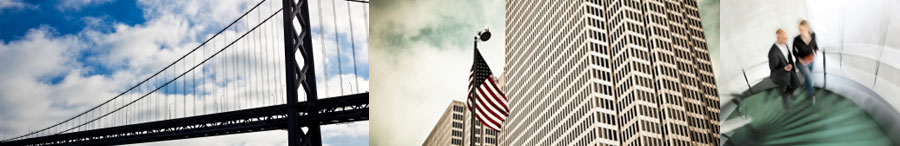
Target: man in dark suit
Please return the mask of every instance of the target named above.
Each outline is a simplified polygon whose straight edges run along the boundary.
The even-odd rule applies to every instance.
[[[794,72],[794,63],[793,56],[788,48],[787,43],[788,38],[786,33],[781,29],[776,30],[777,40],[771,47],[768,53],[768,60],[770,71],[770,78],[777,86],[783,97],[783,105],[786,110],[790,108],[789,104],[790,98],[793,98],[793,91],[799,86],[799,80]]]

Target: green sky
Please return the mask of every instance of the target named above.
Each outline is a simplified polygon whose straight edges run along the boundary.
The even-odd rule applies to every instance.
[[[698,4],[700,11],[702,24],[707,41],[708,47],[710,54],[710,58],[712,59],[713,67],[717,77],[719,76],[718,68],[720,57],[719,58],[720,40],[720,0],[698,0]]]

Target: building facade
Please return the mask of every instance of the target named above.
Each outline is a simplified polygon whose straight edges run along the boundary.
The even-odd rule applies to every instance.
[[[473,144],[471,140],[474,140],[474,146],[497,146],[498,142],[498,132],[484,126],[476,119],[473,120],[472,116],[464,102],[456,101],[452,101],[443,114],[423,144],[423,146],[469,146]],[[474,125],[470,125],[473,123],[477,123]],[[474,130],[474,136],[472,136],[473,132]]]
[[[510,101],[510,115],[503,126],[500,145],[671,145],[718,145],[719,135],[719,100],[696,0],[593,0],[573,1],[507,0],[506,15],[506,42],[505,89]]]

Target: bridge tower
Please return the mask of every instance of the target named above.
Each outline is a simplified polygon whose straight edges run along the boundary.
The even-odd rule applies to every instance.
[[[315,103],[317,99],[314,64],[312,56],[312,37],[310,32],[309,11],[309,4],[307,0],[283,0],[283,19],[285,42],[286,80],[287,89],[286,100],[288,105],[294,105],[298,102],[298,90],[301,86],[305,92],[306,102]],[[298,119],[299,115],[295,114],[288,114],[288,123],[287,128],[289,136],[289,146],[297,146],[301,145],[314,146],[322,146],[320,126],[316,124],[305,125],[308,131],[303,132]],[[295,54],[298,50],[303,60],[303,66],[301,67],[296,59]],[[315,114],[318,109],[313,105],[311,109],[306,109],[311,116]],[[287,110],[290,113],[299,113],[298,109],[295,105]],[[296,32],[293,22],[295,19],[299,22],[299,26],[300,33]]]

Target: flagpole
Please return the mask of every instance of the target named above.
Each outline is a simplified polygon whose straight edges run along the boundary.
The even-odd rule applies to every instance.
[[[469,97],[467,97],[468,102],[471,102],[471,107],[469,109],[471,117],[470,122],[470,128],[471,126],[470,133],[470,146],[474,146],[475,144],[474,139],[475,141],[475,123],[476,125],[475,116],[475,112],[474,110],[476,105],[472,99],[470,99],[474,97],[475,84],[471,83],[469,89],[470,87],[469,93]],[[478,38],[477,35],[474,39],[473,44],[474,44],[474,48],[473,52],[477,52],[477,46]]]
[[[467,97],[467,102],[471,102],[471,106],[469,110],[471,114],[471,118],[470,123],[471,121],[470,144],[471,146],[475,146],[475,142],[476,138],[475,136],[476,132],[475,124],[480,124],[482,123],[477,123],[476,118],[475,111],[477,107],[475,100],[475,93],[476,87],[478,87],[481,82],[477,83],[474,83],[474,79],[470,84],[469,97]],[[478,51],[477,43],[480,41],[484,42],[490,38],[491,34],[487,27],[483,30],[479,30],[474,38],[473,42],[474,48],[473,53],[475,57],[480,55]],[[476,62],[473,61],[473,69],[474,69]],[[485,141],[480,141],[483,146]],[[485,125],[482,125],[482,126],[484,130]],[[474,60],[479,58],[473,58]],[[477,77],[477,71],[475,76]]]

